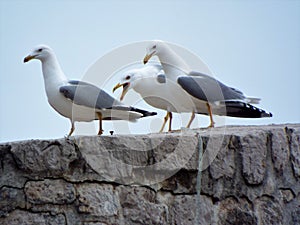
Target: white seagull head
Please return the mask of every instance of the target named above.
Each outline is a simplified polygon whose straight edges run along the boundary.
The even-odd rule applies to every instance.
[[[125,72],[120,81],[113,89],[113,93],[117,88],[123,87],[122,93],[120,97],[121,102],[124,98],[124,97],[129,90],[133,88],[135,91],[139,92],[139,90],[147,89],[149,88],[153,88],[159,85],[160,80],[159,80],[158,76],[160,72],[163,73],[162,71],[162,67],[159,65],[151,65],[140,68],[132,69]]]
[[[148,46],[146,50],[146,56],[144,58],[143,63],[145,64],[149,61],[151,57],[161,54],[164,50],[165,48],[169,48],[168,47],[163,41],[159,40],[153,40],[155,41],[151,41],[151,42]]]
[[[24,63],[25,63],[33,59],[37,59],[41,61],[43,61],[49,57],[50,55],[54,54],[53,50],[49,47],[45,45],[39,45],[35,47],[29,55],[24,58]]]
[[[128,71],[122,76],[120,83],[119,83],[113,88],[113,92],[117,89],[121,87],[123,87],[122,93],[120,97],[121,102],[124,98],[127,92],[136,85],[136,81],[141,78],[142,78],[142,74],[141,76],[139,69],[133,69]]]

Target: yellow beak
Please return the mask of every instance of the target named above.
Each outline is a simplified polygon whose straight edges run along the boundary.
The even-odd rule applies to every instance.
[[[33,55],[29,55],[25,57],[23,61],[25,63],[35,58],[35,56]]]
[[[146,64],[155,53],[156,52],[151,52],[153,53],[147,54],[146,55],[143,60],[143,63]]]
[[[124,98],[129,89],[128,86],[129,88],[129,83],[124,83],[122,84],[118,83],[118,84],[114,86],[113,91],[113,92],[117,89],[121,87],[123,87],[123,89],[120,97],[120,101],[122,101]]]
[[[114,91],[121,87],[123,87],[123,85],[119,83],[116,85],[115,85],[112,91],[112,92],[116,92]]]

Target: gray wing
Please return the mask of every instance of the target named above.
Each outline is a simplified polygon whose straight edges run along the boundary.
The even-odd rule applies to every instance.
[[[158,72],[157,75],[156,80],[157,78],[157,82],[162,84],[165,83],[166,83],[166,77],[164,72],[163,71],[163,67],[159,64],[153,64],[155,65],[151,65],[156,68]]]
[[[226,107],[226,110],[222,109],[218,113],[218,109],[215,109],[214,113],[218,115],[224,115],[224,111],[226,114],[226,116],[246,118],[250,118],[273,117],[272,113],[267,112],[250,104],[243,102],[245,98],[244,94],[240,91],[234,88],[229,87],[214,78],[204,74],[196,72],[192,72],[187,76],[179,77],[178,82],[182,87],[186,91],[193,96],[199,99],[212,102],[217,101],[224,104],[221,104]]]
[[[201,100],[212,102],[219,102],[231,100],[244,100],[245,98],[242,92],[236,89],[227,86],[214,78],[204,74],[196,72],[192,72],[187,76],[182,76],[178,77],[177,81],[180,86],[192,96]]]
[[[96,86],[82,81],[76,81],[72,80],[68,82],[68,85],[62,86],[61,86],[59,90],[66,98],[70,99],[73,103],[91,108],[104,109],[110,109],[112,108],[122,110],[130,110],[130,107],[125,106],[120,102],[109,95],[107,93]]]

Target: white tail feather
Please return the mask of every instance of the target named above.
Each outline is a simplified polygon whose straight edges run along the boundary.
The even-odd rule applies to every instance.
[[[260,98],[252,97],[246,97],[247,104],[248,103],[255,104],[259,104],[261,99]]]

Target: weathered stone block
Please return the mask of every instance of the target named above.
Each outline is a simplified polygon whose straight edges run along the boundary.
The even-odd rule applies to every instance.
[[[6,215],[12,211],[17,208],[25,208],[25,200],[24,193],[22,189],[18,189],[4,186],[0,190],[0,217]]]
[[[280,190],[281,198],[284,203],[287,203],[293,200],[295,197],[293,193],[290,189],[286,189],[284,190]]]
[[[169,224],[168,219],[168,209],[166,205],[160,203],[156,203],[156,196],[155,192],[149,189],[141,187],[127,187],[121,186],[117,188],[118,194],[119,192],[121,206],[123,210],[123,214],[125,222],[125,224],[131,225],[154,224]]]
[[[296,224],[294,225],[299,224],[300,224],[300,209],[295,209],[292,213],[291,225],[292,224]]]
[[[241,141],[242,149],[241,148],[243,172],[244,177],[248,184],[259,184],[263,181],[265,174],[266,165],[267,145],[267,137],[266,133],[262,132],[257,132],[259,133],[243,136],[245,137],[241,137]]]
[[[291,136],[290,137],[291,141],[290,141],[291,159],[293,169],[295,177],[299,179],[300,177],[300,132],[292,129],[290,129]]]
[[[192,135],[180,135],[176,134],[168,135],[163,135],[153,134],[149,136],[142,135],[137,137],[131,135],[129,136],[119,136],[95,138],[91,137],[81,137],[77,139],[78,146],[84,158],[92,168],[107,180],[110,181],[125,184],[135,184],[148,185],[158,183],[170,177],[187,164],[196,149],[197,143],[197,138]]]
[[[234,137],[228,136],[228,135],[223,138],[222,145],[216,156],[216,157],[213,161],[210,166],[210,172],[212,176],[214,179],[218,179],[224,176],[231,177],[232,179],[235,171],[235,159],[234,155],[235,153],[234,149],[230,148],[230,146],[231,142]]]
[[[72,203],[75,199],[75,189],[72,184],[66,182],[66,181],[59,179],[58,180],[54,179],[46,179],[43,181],[30,181],[26,183],[25,188],[25,192],[27,199],[27,201],[33,204],[68,204]]]
[[[196,189],[195,184],[196,186],[197,172],[195,171],[179,170],[176,174],[162,182],[161,183],[161,189],[168,191],[172,191],[172,192],[177,194],[186,193],[196,193]]]
[[[56,174],[61,174],[67,171],[71,162],[77,158],[77,154],[75,148],[74,143],[67,140],[61,139],[63,140],[48,141],[44,141],[34,140],[30,142],[20,142],[12,143],[11,147],[11,151],[16,162],[19,168],[33,174],[37,173]]]
[[[77,208],[79,213],[83,213],[99,217],[106,217],[117,216],[119,212],[120,202],[119,204],[119,199],[114,190],[112,185],[91,183],[91,184],[88,183],[84,184],[80,184],[76,185],[78,196]]]
[[[11,146],[8,144],[0,145],[0,187],[4,186],[8,186],[12,187],[21,188],[23,187],[27,179],[27,178],[23,176],[27,173],[23,171],[18,168],[12,154],[11,153]]]
[[[247,225],[254,225],[258,224],[258,222],[257,218],[250,208],[252,208],[250,204],[244,199],[242,199],[239,201],[231,197],[230,197],[226,199],[222,201],[221,201],[218,207],[218,220],[217,224],[220,225],[242,224]]]
[[[282,129],[278,129],[276,130],[272,130],[272,144],[271,142],[272,150],[272,160],[274,164],[274,168],[275,168],[277,172],[283,173],[283,171],[288,164],[290,155],[289,150],[287,137],[285,131]]]
[[[266,196],[262,196],[264,197],[259,198],[254,201],[254,206],[256,213],[260,219],[259,220],[261,224],[275,224],[279,225],[284,224],[283,221],[283,209],[280,204],[278,200]]]
[[[56,224],[62,225],[66,224],[66,222],[65,217],[61,214],[56,215],[52,215],[48,213],[33,213],[17,209],[11,213],[10,213],[8,217],[4,218],[0,218],[0,223],[3,225],[54,225],[58,225]]]
[[[212,202],[211,198],[204,196],[200,195],[200,199],[197,200],[197,196],[183,195],[175,196],[174,201],[171,207],[171,224],[183,224],[187,225],[202,224],[213,224],[215,223],[214,219],[214,215],[215,207]]]

